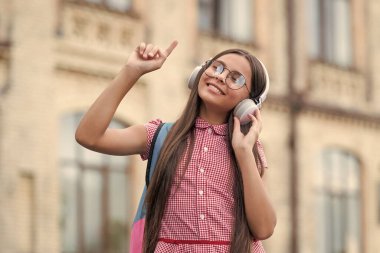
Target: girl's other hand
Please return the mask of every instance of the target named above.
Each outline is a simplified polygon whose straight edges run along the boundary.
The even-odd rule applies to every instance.
[[[146,44],[145,42],[141,42],[132,53],[129,57],[126,64],[130,68],[135,69],[141,75],[159,69],[163,64],[167,58],[178,44],[178,43],[175,39],[169,46],[166,50],[161,50],[158,46],[151,44]]]
[[[252,122],[252,125],[249,130],[247,134],[245,135],[241,132],[239,119],[236,117],[234,117],[234,125],[232,141],[232,146],[235,152],[243,151],[247,151],[252,152],[252,150],[254,146],[257,141],[262,128],[262,124],[260,111],[256,110],[253,114],[254,115],[250,114],[249,116]]]

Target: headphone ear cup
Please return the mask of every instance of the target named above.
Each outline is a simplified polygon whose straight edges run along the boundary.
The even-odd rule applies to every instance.
[[[190,76],[188,80],[188,88],[191,89],[195,86],[195,82],[197,77],[199,73],[202,68],[202,66],[199,66],[195,67]]]
[[[249,114],[253,114],[254,111],[258,109],[258,107],[254,102],[253,100],[249,99],[243,99],[235,108],[233,114],[239,119],[241,124],[243,125],[248,123],[251,121],[249,117]]]

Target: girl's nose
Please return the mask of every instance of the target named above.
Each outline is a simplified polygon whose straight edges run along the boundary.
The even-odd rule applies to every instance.
[[[223,71],[221,74],[214,76],[223,83],[225,83],[227,75],[228,75],[228,72],[227,71]]]

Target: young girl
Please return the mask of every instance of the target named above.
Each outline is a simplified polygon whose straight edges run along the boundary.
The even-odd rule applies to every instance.
[[[261,177],[266,166],[265,156],[258,138],[262,127],[261,117],[259,109],[249,115],[250,123],[241,126],[238,118],[233,116],[233,110],[238,103],[247,98],[258,99],[268,83],[266,69],[259,60],[243,50],[226,50],[205,63],[197,76],[187,104],[182,114],[172,127],[165,141],[147,192],[145,205],[147,210],[144,233],[143,253],[178,252],[265,252],[260,241],[271,236],[276,224],[276,216]],[[76,132],[76,140],[86,148],[107,154],[118,155],[141,154],[143,160],[147,158],[154,133],[161,121],[155,120],[143,125],[136,125],[123,129],[109,129],[108,126],[120,102],[142,75],[160,68],[178,43],[174,40],[165,51],[151,44],[141,43],[130,56],[122,70],[94,103],[82,119]]]

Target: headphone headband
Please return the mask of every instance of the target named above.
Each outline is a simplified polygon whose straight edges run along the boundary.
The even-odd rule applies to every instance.
[[[268,71],[267,70],[264,64],[256,57],[255,57],[260,63],[264,71],[265,77],[265,87],[263,92],[259,97],[257,103],[258,107],[261,108],[262,104],[266,99],[267,95],[269,91],[270,82],[269,77]]]

